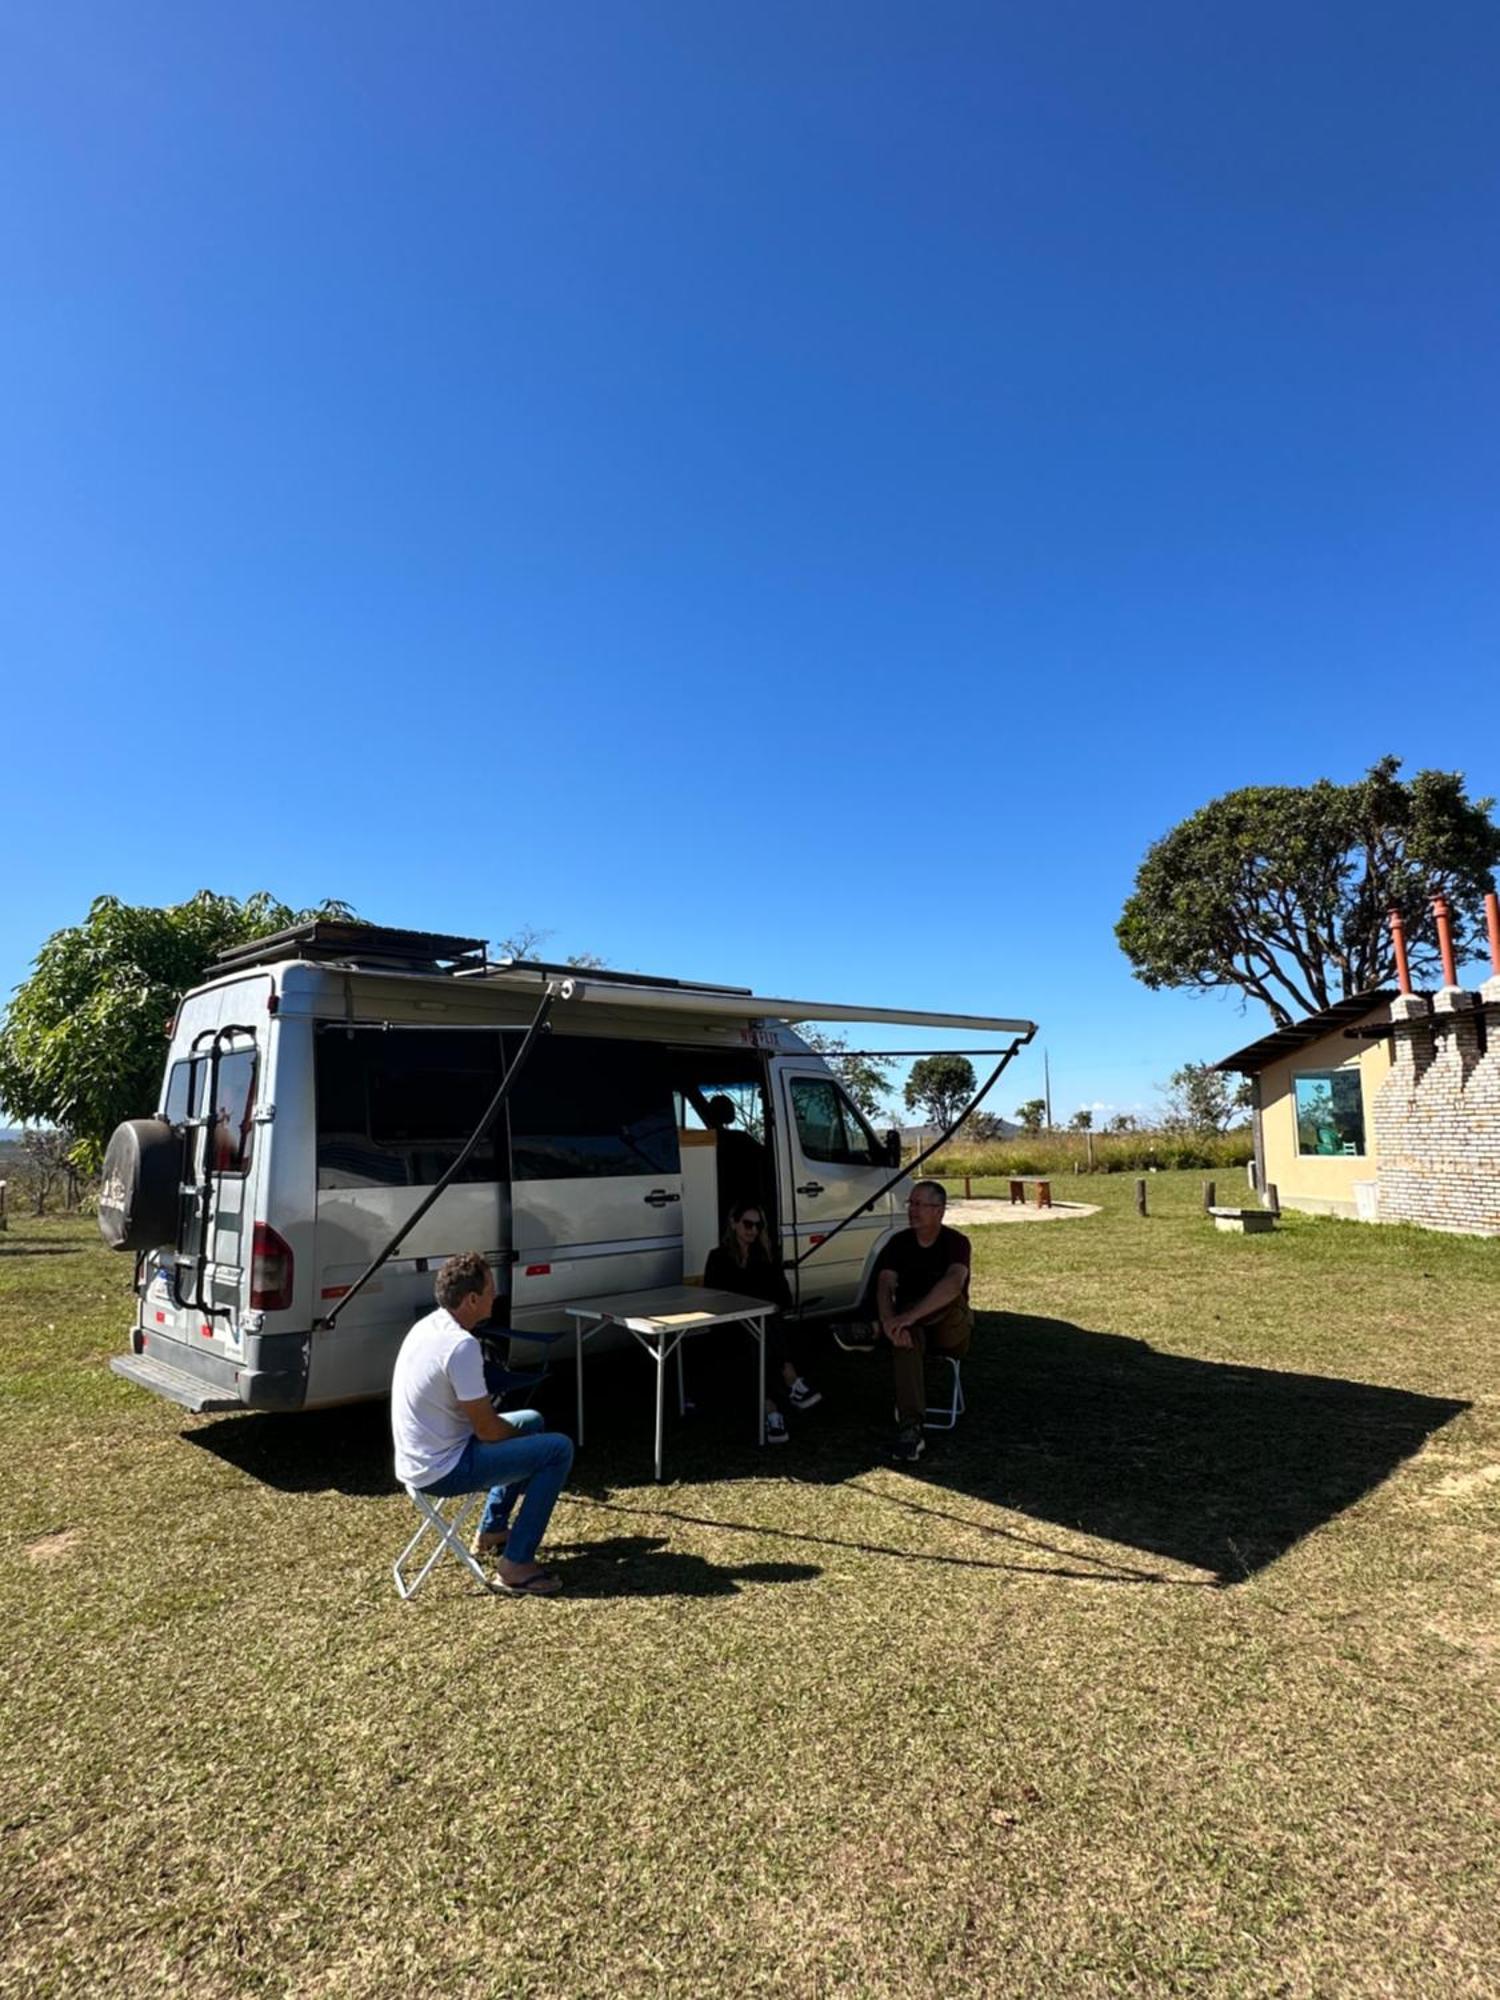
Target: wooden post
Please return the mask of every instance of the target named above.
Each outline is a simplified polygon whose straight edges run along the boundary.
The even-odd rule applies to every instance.
[[[1203,1182],[1203,1205],[1205,1212],[1211,1211],[1216,1203],[1216,1183],[1210,1179]]]
[[[1147,1199],[1147,1181],[1143,1178],[1137,1178],[1135,1182],[1135,1204],[1137,1213],[1141,1216],[1146,1216],[1148,1212]]]
[[[6,1210],[6,1200],[7,1184],[6,1180],[0,1180],[0,1233],[8,1230],[8,1220]]]
[[[964,1193],[965,1199],[972,1199],[971,1182],[971,1176],[967,1174],[964,1177]]]
[[[1273,1215],[1279,1217],[1280,1211],[1279,1197],[1277,1187],[1275,1183],[1268,1182],[1265,1191],[1265,1206]]]
[[[1088,1172],[1092,1174],[1095,1168],[1094,1136],[1091,1129],[1085,1133],[1086,1140],[1087,1164]]]

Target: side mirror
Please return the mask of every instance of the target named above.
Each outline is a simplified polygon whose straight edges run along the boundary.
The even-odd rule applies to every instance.
[[[900,1132],[894,1128],[886,1135],[885,1148],[885,1165],[893,1170],[900,1168],[902,1161],[902,1150]]]

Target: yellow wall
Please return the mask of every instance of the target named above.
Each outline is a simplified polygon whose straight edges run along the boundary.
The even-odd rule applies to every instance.
[[[1271,1064],[1259,1074],[1265,1179],[1276,1186],[1281,1204],[1314,1212],[1353,1216],[1356,1212],[1354,1182],[1376,1179],[1374,1096],[1391,1065],[1389,1041],[1352,1041],[1340,1029]],[[1360,1070],[1366,1147],[1364,1156],[1312,1156],[1299,1154],[1293,1078],[1301,1073],[1353,1069]],[[1364,1027],[1376,1023],[1382,1016],[1374,1013]]]

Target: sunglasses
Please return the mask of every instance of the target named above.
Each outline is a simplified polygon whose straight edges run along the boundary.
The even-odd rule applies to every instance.
[[[763,1221],[759,1218],[742,1217],[737,1226],[759,1232],[763,1227]]]

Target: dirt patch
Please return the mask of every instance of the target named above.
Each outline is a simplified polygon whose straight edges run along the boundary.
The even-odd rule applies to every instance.
[[[35,1564],[49,1564],[60,1560],[69,1554],[80,1539],[80,1531],[71,1529],[52,1532],[27,1545],[26,1553],[29,1561]]]
[[[1455,1499],[1468,1497],[1491,1487],[1500,1486],[1500,1463],[1491,1463],[1470,1472],[1450,1474],[1440,1480],[1432,1490],[1432,1497],[1440,1499]]]
[[[1032,1223],[1078,1219],[1099,1213],[1099,1206],[1082,1203],[1055,1201],[1051,1207],[1038,1209],[1033,1205],[1012,1204],[1004,1197],[949,1198],[943,1220],[951,1226],[962,1228],[1002,1223]]]

